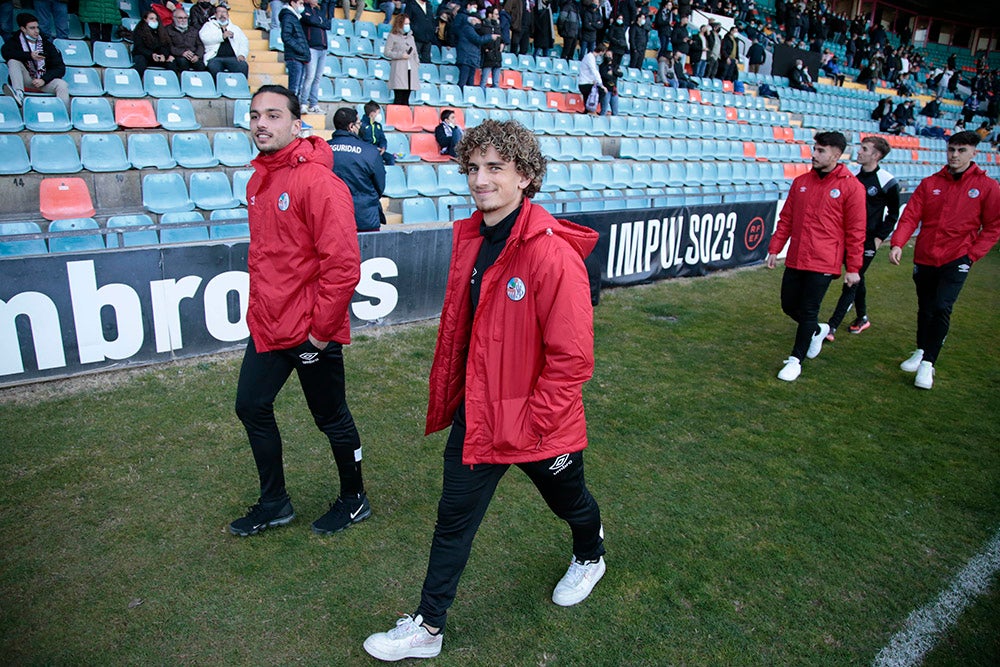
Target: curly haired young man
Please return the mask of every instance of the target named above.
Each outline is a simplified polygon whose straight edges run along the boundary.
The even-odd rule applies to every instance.
[[[454,225],[452,256],[430,382],[427,433],[451,427],[444,453],[443,487],[421,600],[413,615],[402,618],[392,630],[371,635],[363,644],[367,653],[386,662],[412,657],[434,657],[440,653],[447,611],[454,599],[460,577],[470,556],[472,542],[500,480],[512,463],[526,473],[554,513],[571,527],[574,559],[552,594],[553,603],[568,607],[584,600],[605,572],[602,524],[599,507],[584,483],[583,449],[588,445],[581,387],[593,373],[593,330],[589,283],[583,260],[596,245],[597,232],[556,218],[530,200],[540,189],[546,166],[534,134],[518,123],[488,120],[468,131],[458,146],[458,158],[478,211]]]

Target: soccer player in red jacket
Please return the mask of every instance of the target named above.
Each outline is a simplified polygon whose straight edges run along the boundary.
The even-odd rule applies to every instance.
[[[916,372],[915,387],[932,389],[935,372],[935,364],[950,327],[950,314],[973,264],[988,253],[1000,238],[1000,185],[973,162],[979,137],[973,130],[952,134],[947,145],[947,166],[922,181],[910,199],[891,239],[890,263],[900,264],[903,249],[920,223],[922,229],[915,242],[913,275],[918,301],[917,326],[917,350],[899,366],[906,372]]]
[[[540,189],[546,166],[534,134],[519,123],[488,120],[468,131],[458,146],[458,160],[478,209],[471,218],[455,222],[452,255],[431,376],[427,424],[428,434],[452,426],[444,453],[443,487],[420,603],[413,615],[402,618],[391,630],[370,635],[363,646],[371,656],[387,661],[439,655],[446,618],[471,551],[472,542],[500,480],[512,463],[526,473],[554,513],[568,524],[572,535],[573,560],[551,596],[555,604],[568,607],[584,600],[605,572],[603,537],[599,507],[584,482],[583,449],[588,445],[581,388],[593,373],[593,330],[589,283],[583,260],[597,243],[597,232],[553,217],[530,199]]]

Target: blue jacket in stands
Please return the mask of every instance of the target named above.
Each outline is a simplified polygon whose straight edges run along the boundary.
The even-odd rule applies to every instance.
[[[359,134],[362,140],[375,146],[380,149],[387,149],[387,143],[382,124],[378,122],[372,122],[366,114],[361,121],[361,129]]]
[[[336,130],[329,143],[333,152],[333,172],[346,184],[352,195],[354,203],[356,223],[358,231],[377,231],[385,221],[379,200],[384,191],[386,177],[384,164],[377,148],[361,139],[357,135],[345,130]]]
[[[285,5],[279,14],[279,19],[281,26],[281,38],[283,43],[284,55],[286,59],[293,59],[307,64],[311,58],[310,48],[303,29],[298,14]]]
[[[308,45],[312,49],[327,51],[328,45],[327,31],[331,29],[331,22],[324,14],[322,9],[318,7],[314,8],[307,4],[302,12],[301,22]]]
[[[492,34],[480,35],[468,19],[469,15],[461,12],[452,20],[452,26],[456,47],[456,64],[469,66],[477,69],[481,67],[481,46],[494,39]]]

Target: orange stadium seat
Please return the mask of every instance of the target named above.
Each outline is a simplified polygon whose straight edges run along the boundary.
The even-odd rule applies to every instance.
[[[411,154],[415,155],[428,162],[447,162],[451,160],[450,156],[440,154],[440,150],[434,135],[423,133],[413,133],[410,139],[410,150]]]
[[[95,209],[85,180],[78,177],[69,178],[46,178],[41,181],[39,190],[40,210],[43,217],[50,220],[81,218],[89,218],[95,215]]]
[[[117,99],[115,105],[115,120],[118,125],[124,128],[155,128],[160,126],[151,103],[148,99]]]

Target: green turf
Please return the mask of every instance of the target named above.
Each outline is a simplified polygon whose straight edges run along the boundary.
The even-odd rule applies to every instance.
[[[525,476],[514,470],[503,480],[478,537],[450,617],[444,652],[433,664],[453,666],[784,665],[867,665],[913,610],[931,600],[1000,527],[1000,318],[997,313],[1000,260],[996,252],[975,266],[957,307],[933,391],[916,390],[897,364],[913,350],[915,303],[909,267],[890,267],[881,255],[868,274],[871,329],[856,337],[843,332],[791,385],[774,378],[791,346],[794,325],[778,308],[780,272],[761,269],[605,292],[595,317],[597,370],[586,391],[591,446],[587,451],[588,482],[601,507],[607,534],[608,573],[589,600],[574,609],[557,608],[548,597],[570,559],[568,531],[550,514]],[[256,497],[256,475],[245,437],[232,409],[239,359],[163,366],[117,381],[111,375],[84,392],[52,391],[25,402],[22,389],[0,393],[0,539],[0,662],[7,664],[371,665],[360,643],[416,606],[434,522],[444,434],[423,438],[423,411],[436,327],[426,323],[377,335],[357,333],[347,355],[349,397],[365,447],[365,474],[374,517],[338,536],[316,537],[308,528],[336,493],[336,474],[328,446],[313,425],[294,379],[279,398],[278,417],[286,443],[286,474],[298,517],[290,526],[240,540],[224,530]],[[999,622],[996,581],[989,595],[974,605],[931,654],[929,665],[995,664]],[[838,287],[833,286],[822,311],[831,312]]]

